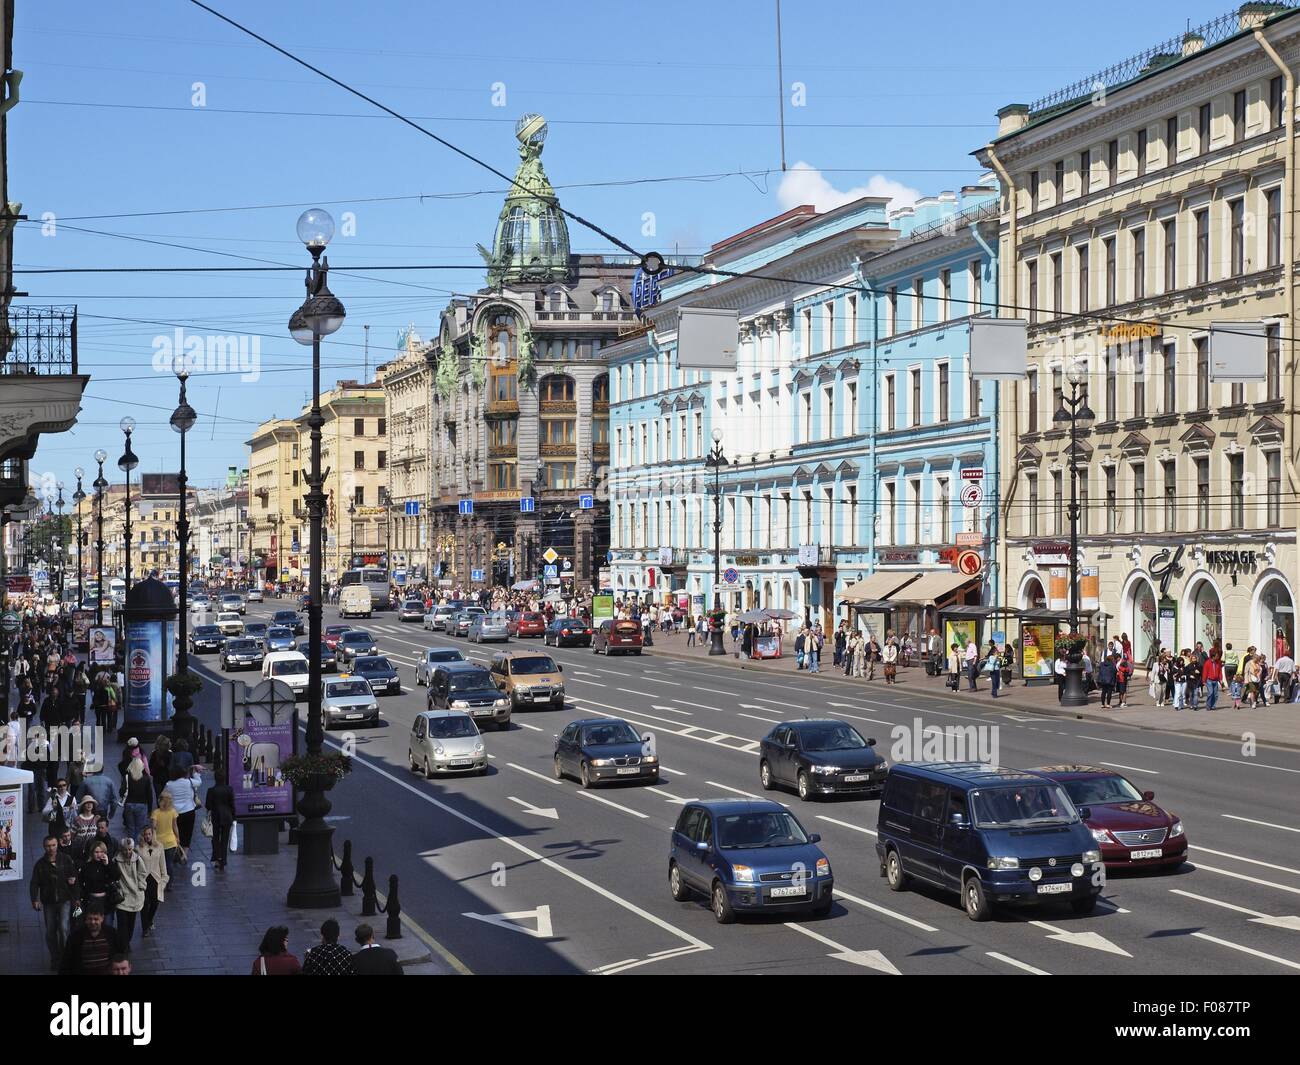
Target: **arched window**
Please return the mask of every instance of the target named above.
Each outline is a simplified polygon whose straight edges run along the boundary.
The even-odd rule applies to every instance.
[[[503,224],[502,233],[503,243],[509,246],[510,253],[515,256],[523,253],[528,238],[529,222],[525,208],[517,206],[513,208]]]
[[[540,398],[543,403],[550,402],[574,402],[576,393],[574,379],[564,374],[551,374],[541,380]]]
[[[610,383],[608,374],[603,374],[594,379],[592,387],[592,395],[593,403],[603,403],[608,404],[610,400]]]

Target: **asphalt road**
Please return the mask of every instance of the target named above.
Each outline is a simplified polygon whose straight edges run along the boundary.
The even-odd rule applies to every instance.
[[[407,768],[407,735],[426,694],[414,679],[414,664],[424,646],[459,646],[468,658],[485,662],[499,645],[472,645],[382,613],[353,625],[366,628],[402,673],[403,694],[380,698],[383,725],[356,731],[354,772],[331,793],[337,846],[351,838],[356,856],[374,855],[381,886],[390,872],[399,875],[403,909],[476,973],[752,973],[1289,974],[1300,967],[1300,753],[1265,749],[1248,755],[1237,744],[1005,711],[941,694],[847,684],[830,673],[811,677],[781,663],[762,673],[654,654],[607,659],[583,648],[551,650],[564,667],[569,700],[565,711],[517,711],[510,732],[484,734],[491,761],[489,775],[428,782]],[[784,717],[835,716],[851,721],[889,756],[899,726],[996,725],[1000,764],[1019,767],[1072,762],[1110,765],[1183,819],[1191,844],[1189,863],[1170,875],[1112,876],[1094,915],[1076,917],[1067,907],[1001,912],[988,924],[968,921],[956,897],[924,889],[892,894],[880,876],[874,849],[877,801],[858,797],[803,804],[793,792],[774,792],[821,841],[836,876],[837,904],[826,919],[742,918],[731,927],[716,924],[704,900],[674,903],[667,886],[668,835],[685,799],[759,795],[757,741]],[[552,740],[568,719],[615,715],[654,735],[663,770],[659,786],[615,785],[584,793],[576,782],[551,779]],[[272,601],[250,607],[250,621],[289,604]],[[201,703],[204,719],[213,724],[215,693],[208,690]],[[190,662],[220,678],[213,655]],[[335,730],[326,741],[339,746],[346,734]]]

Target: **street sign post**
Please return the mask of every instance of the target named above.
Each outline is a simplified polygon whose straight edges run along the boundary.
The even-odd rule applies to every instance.
[[[462,516],[472,516],[474,512],[474,504],[472,499],[463,499],[459,501],[459,514]]]
[[[734,584],[738,583],[739,577],[739,573],[737,569],[733,567],[728,567],[722,574],[724,582],[728,584]]]
[[[548,547],[542,556],[546,563],[550,564],[554,564],[558,559],[560,557],[553,547]]]
[[[965,507],[974,509],[979,506],[983,500],[983,490],[981,482],[977,481],[971,481],[963,486],[960,495],[961,501]]]
[[[982,481],[985,475],[985,471],[983,467],[970,467],[961,469],[960,476],[963,481]]]
[[[471,580],[474,582],[482,582],[484,578],[484,569],[471,569]]]
[[[405,516],[419,516],[420,510],[420,506],[419,501],[413,500],[407,500],[404,505],[404,512]]]
[[[981,571],[983,567],[982,557],[978,552],[970,550],[962,550],[957,557],[956,567],[959,572],[969,577],[977,576]]]
[[[558,577],[558,567],[553,564],[549,564],[544,567],[544,578],[549,579],[553,579]]]
[[[536,501],[534,497],[520,497],[519,502],[519,508],[521,513],[534,513]]]
[[[21,618],[17,613],[11,612],[6,612],[0,618],[0,631],[7,635],[12,635],[18,632],[21,626]]]

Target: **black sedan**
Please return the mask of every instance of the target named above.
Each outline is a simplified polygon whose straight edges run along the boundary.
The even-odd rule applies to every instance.
[[[220,668],[224,671],[239,669],[257,669],[261,667],[265,656],[262,645],[258,640],[243,638],[227,638],[224,642],[220,656]]]
[[[579,617],[557,617],[550,623],[544,634],[544,644],[550,646],[591,646],[593,641],[593,627]]]
[[[759,770],[761,785],[768,791],[779,785],[794,786],[802,800],[808,801],[824,795],[847,794],[881,794],[888,771],[888,762],[875,752],[876,739],[864,739],[852,725],[833,719],[786,721],[774,727],[761,741]]]
[[[282,610],[275,612],[272,618],[272,624],[276,626],[284,626],[290,628],[295,635],[303,635],[305,631],[304,624],[302,617],[296,610]]]
[[[349,670],[350,674],[361,677],[369,681],[371,688],[376,695],[385,694],[401,694],[401,687],[398,672],[387,657],[375,655],[358,657]]]
[[[337,660],[335,652],[328,644],[322,641],[319,647],[319,655],[322,671],[330,673],[337,672]]]
[[[377,644],[373,636],[368,631],[355,629],[344,633],[340,636],[336,645],[336,653],[340,662],[345,663],[353,661],[362,656],[377,654]]]
[[[628,722],[617,719],[597,718],[571,721],[556,738],[552,769],[557,780],[574,775],[586,790],[598,783],[625,780],[639,780],[654,784],[659,780],[659,765],[649,733],[642,737]]]
[[[206,624],[195,627],[190,633],[188,642],[190,652],[196,654],[204,652],[220,652],[225,639],[217,625]]]

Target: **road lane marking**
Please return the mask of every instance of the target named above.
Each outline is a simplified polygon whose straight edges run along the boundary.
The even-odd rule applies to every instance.
[[[1157,771],[1129,766],[1117,763],[1102,761],[1101,764],[1107,766],[1149,775],[1160,775]]]
[[[682,703],[686,705],[692,706],[703,709],[708,709],[717,712],[722,712],[720,708],[711,706],[704,704],[700,704],[695,702],[674,697],[674,701]]]
[[[1028,924],[1048,931],[1048,938],[1072,945],[1085,947],[1130,958],[1131,954],[1097,933],[1088,931],[1078,932],[1067,931],[1042,921],[1029,921]]]
[[[706,780],[705,783],[710,786],[718,788],[751,799],[759,799],[759,796],[749,792],[713,781]]]
[[[683,776],[687,775],[685,771],[675,770],[677,769],[671,769],[661,764],[660,767],[661,772],[665,772],[677,776]]]
[[[1227,876],[1234,879],[1244,880],[1258,885],[1270,887],[1294,894],[1300,894],[1300,888],[1284,885],[1243,874],[1204,865],[1197,861],[1194,866],[1198,870],[1203,870]]]
[[[1230,763],[1258,769],[1267,769],[1300,775],[1300,769],[1277,766],[1259,762],[1198,753],[1110,739],[1083,734],[1074,734],[1076,738],[1081,738],[1100,743],[1106,743],[1196,758]]]
[[[519,721],[514,721],[512,718],[512,723],[517,724],[522,728],[543,733],[546,730],[540,727]]]
[[[692,712],[665,705],[656,704],[652,704],[652,709],[659,710],[681,714],[688,716],[694,716]]]
[[[1265,913],[1223,901],[1199,895],[1180,889],[1170,889],[1171,893],[1245,914],[1252,918],[1252,923],[1259,923],[1271,927],[1285,928],[1296,931],[1300,931],[1300,917],[1292,916],[1272,916]]]
[[[760,742],[695,726],[682,727],[680,721],[641,712],[629,712],[599,701],[583,697],[573,699],[575,703],[598,706],[616,712],[611,714],[595,710],[585,710],[585,705],[578,708],[596,716],[617,718],[667,734],[724,746],[728,749],[750,754],[756,754]],[[723,739],[730,739],[742,744],[737,747],[718,743]],[[694,735],[701,732],[713,732],[712,738]],[[675,727],[665,730],[661,725],[670,725]]]
[[[986,956],[1032,974],[1037,975],[1052,975],[1043,970],[1037,968],[998,952],[988,951]]]
[[[1220,815],[1225,818],[1277,829],[1293,832],[1300,832],[1300,828],[1276,824],[1239,816],[1226,814]]]
[[[600,682],[583,679],[577,679],[575,682],[604,688],[609,686]]]
[[[1245,857],[1240,854],[1215,850],[1198,845],[1189,845],[1189,850],[1196,850],[1237,861],[1297,875],[1300,875],[1300,870]]]
[[[832,948],[834,952],[828,956],[891,975],[901,975],[900,971],[879,950],[856,950],[846,947],[823,935],[796,923],[787,921],[784,925]]]
[[[939,929],[906,915],[843,891],[837,887],[834,891],[835,896],[844,899],[871,910],[893,918],[921,930],[932,933],[937,933]]]
[[[779,724],[781,723],[779,719],[761,717],[754,715],[737,712],[737,716],[748,719],[771,724]]]
[[[879,834],[875,831],[823,815],[817,815],[817,819],[821,820],[865,834],[876,836]]]
[[[1295,970],[1300,970],[1300,963],[1289,960],[1257,950],[1253,948],[1219,938],[1200,931],[1190,933],[1195,937],[1207,941],[1263,959],[1270,961]]]

